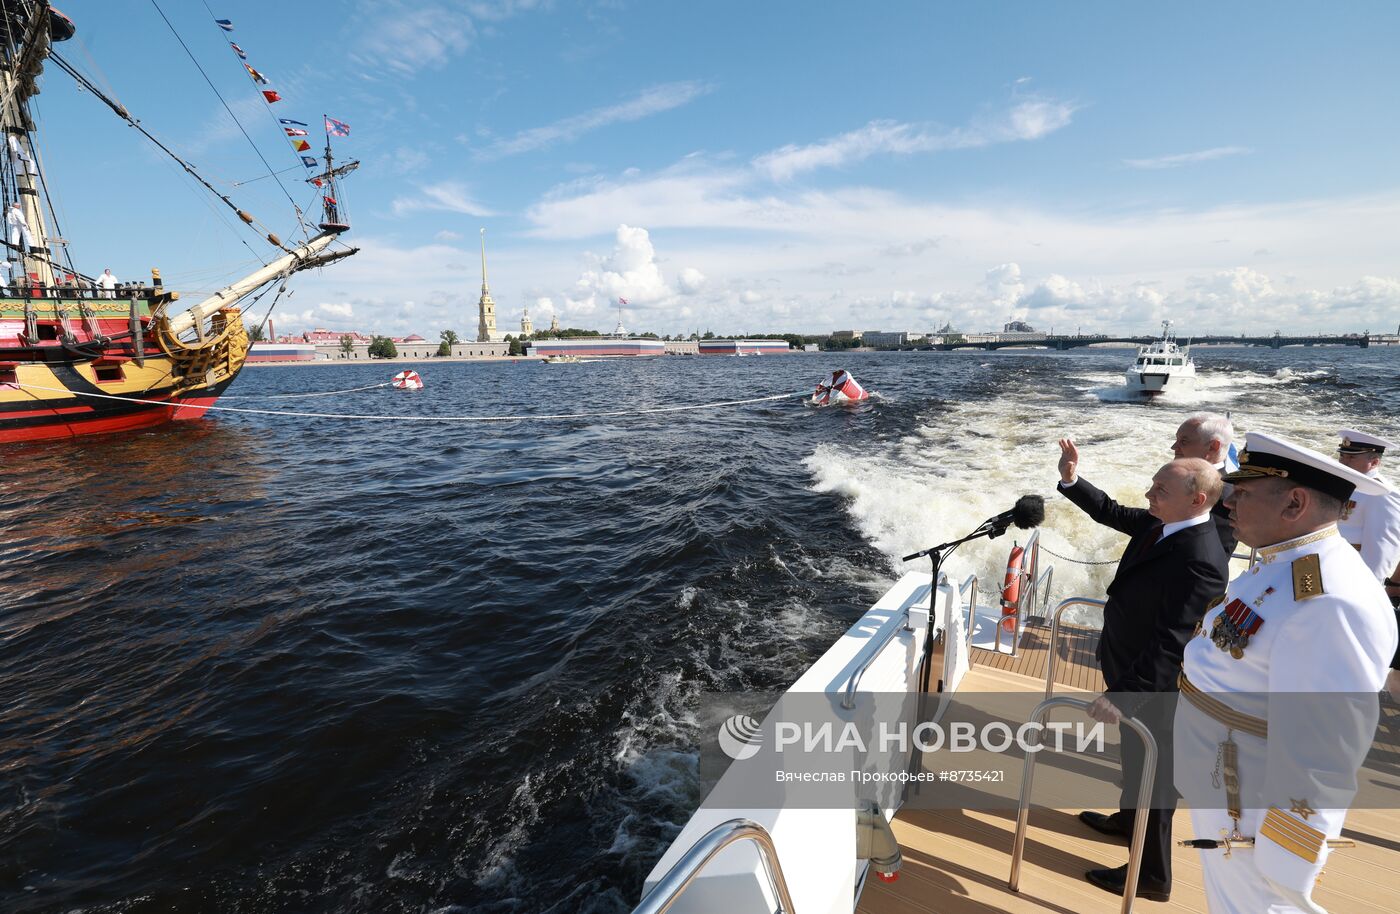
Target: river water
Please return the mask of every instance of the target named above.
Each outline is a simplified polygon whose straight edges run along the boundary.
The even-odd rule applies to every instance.
[[[297,411],[410,415],[514,415],[631,409],[804,391],[834,367],[848,367],[877,397],[855,408],[811,409],[796,399],[670,415],[493,424],[374,423],[233,414],[122,437],[6,448],[0,513],[0,910],[11,912],[629,912],[645,875],[699,800],[694,714],[701,691],[784,688],[900,574],[897,555],[959,535],[1029,491],[1047,495],[1046,546],[1079,559],[1116,558],[1123,541],[1054,496],[1057,437],[1080,441],[1082,475],[1135,505],[1184,416],[1201,409],[1230,412],[1239,429],[1276,431],[1329,451],[1344,424],[1400,438],[1400,349],[1199,349],[1200,390],[1182,401],[1125,402],[1118,389],[1130,351],[898,353],[533,364],[420,364],[425,391],[380,389],[302,400],[255,397],[377,384],[402,366],[258,367],[243,372],[225,405]],[[1056,562],[1055,597],[1100,593],[1113,569]],[[1010,538],[963,547],[956,572],[999,577]]]

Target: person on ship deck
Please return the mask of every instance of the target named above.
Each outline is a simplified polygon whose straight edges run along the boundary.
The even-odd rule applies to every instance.
[[[1229,558],[1211,521],[1211,510],[1223,488],[1220,472],[1203,458],[1175,459],[1158,470],[1146,495],[1149,509],[1122,506],[1078,475],[1079,452],[1071,439],[1060,440],[1059,491],[1098,523],[1131,536],[1107,592],[1103,629],[1097,652],[1107,690],[1088,709],[1091,718],[1117,724],[1123,716],[1136,716],[1152,730],[1159,746],[1154,795],[1147,819],[1136,896],[1166,902],[1171,892],[1171,829],[1176,800],[1171,790],[1171,721],[1153,695],[1175,691],[1185,648],[1210,601],[1226,591]],[[1120,728],[1123,780],[1119,811],[1109,816],[1086,810],[1078,818],[1101,834],[1129,838],[1138,812],[1134,807],[1145,770],[1146,746],[1131,728]],[[1085,879],[1104,890],[1121,895],[1126,890],[1126,866],[1088,870]]]

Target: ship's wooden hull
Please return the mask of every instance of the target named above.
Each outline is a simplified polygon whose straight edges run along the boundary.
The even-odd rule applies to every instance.
[[[137,306],[139,337],[118,331],[131,325],[130,319],[118,322],[93,314],[89,321],[68,319],[69,346],[55,339],[30,340],[22,334],[0,341],[0,444],[123,432],[202,417],[238,374],[246,360],[249,344],[238,308],[223,309],[204,330],[203,340],[182,341],[165,332],[160,318],[152,319],[145,302]],[[4,321],[15,302],[0,302],[0,324]],[[104,303],[85,302],[95,312]],[[48,323],[42,316],[38,323],[42,329]]]
[[[168,422],[201,418],[232,380],[232,376],[211,386],[142,389],[132,393],[116,394],[81,378],[80,365],[59,367],[53,374],[68,378],[67,389],[72,392],[23,402],[8,397],[9,390],[0,392],[0,443],[30,441],[122,432],[157,426]],[[133,401],[159,401],[159,405]]]

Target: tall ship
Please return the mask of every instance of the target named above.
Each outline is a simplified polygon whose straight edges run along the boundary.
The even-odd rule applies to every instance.
[[[136,117],[63,57],[56,46],[76,34],[75,23],[44,0],[0,0],[0,118],[7,148],[0,174],[0,202],[5,212],[6,269],[0,269],[0,442],[52,439],[132,430],[201,417],[240,373],[251,349],[244,317],[244,300],[282,284],[294,273],[336,261],[356,251],[336,242],[348,228],[337,202],[337,180],[357,164],[334,165],[329,139],[333,123],[328,120],[325,157],[300,157],[307,169],[325,169],[307,182],[318,188],[324,213],[319,225],[302,224],[302,240],[285,241],[243,210],[144,127]],[[58,225],[50,192],[61,184],[59,175],[46,174],[35,134],[35,100],[46,64],[53,64],[181,167],[270,246],[261,266],[186,308],[179,307],[180,292],[164,287],[158,269],[145,281],[117,284],[109,272],[87,271],[50,227]],[[265,84],[263,75],[243,64],[255,81]],[[264,91],[268,103],[279,100],[275,92]]]
[[[1146,396],[1154,396],[1169,392],[1189,392],[1195,389],[1196,367],[1190,356],[1190,346],[1183,347],[1179,345],[1171,331],[1171,320],[1162,321],[1162,338],[1153,341],[1149,346],[1140,347],[1133,364],[1125,373],[1126,390],[1130,393]]]

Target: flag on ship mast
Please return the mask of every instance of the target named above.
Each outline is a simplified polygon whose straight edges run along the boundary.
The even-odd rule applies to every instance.
[[[325,129],[328,134],[340,137],[348,137],[350,134],[350,128],[348,124],[326,116],[325,121]]]
[[[303,155],[300,157],[303,164],[309,168],[316,168],[319,164],[318,160],[313,157]]]
[[[230,46],[241,60],[247,60],[247,56],[240,46],[233,42],[229,42]]]
[[[289,125],[301,127],[307,127],[310,126],[306,123],[295,120],[283,118],[279,118],[279,123],[285,125]]]
[[[283,127],[285,134],[290,137],[303,137],[308,135],[306,130],[295,128]]]
[[[245,63],[244,66],[252,79],[257,83],[261,85],[267,85],[268,82],[265,76],[251,66]]]
[[[232,32],[235,30],[231,20],[225,19],[216,19],[215,21],[221,29],[227,32]]]
[[[279,94],[274,90],[263,90],[262,94],[269,104],[281,101],[282,100]]]

